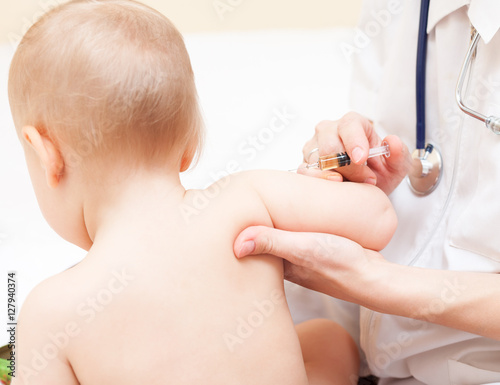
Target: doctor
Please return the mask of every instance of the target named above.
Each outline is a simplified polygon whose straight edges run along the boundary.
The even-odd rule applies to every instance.
[[[346,150],[355,164],[340,170],[344,178],[358,182],[375,183],[390,195],[399,217],[399,227],[390,245],[380,254],[364,249],[348,240],[324,234],[289,233],[261,227],[245,229],[234,243],[237,257],[260,253],[274,254],[287,260],[287,279],[331,296],[361,305],[359,328],[361,346],[372,374],[381,378],[381,384],[414,385],[418,384],[455,385],[500,384],[500,136],[496,135],[481,122],[465,114],[457,107],[455,89],[461,68],[471,40],[471,26],[475,27],[481,37],[470,73],[463,92],[464,101],[469,107],[486,115],[500,116],[500,0],[431,0],[428,14],[427,35],[427,64],[425,102],[426,141],[440,151],[443,163],[440,180],[435,189],[427,195],[417,195],[403,177],[408,171],[409,148],[415,150],[416,102],[415,68],[421,2],[406,0],[366,1],[355,40],[342,48],[353,65],[352,108],[358,113],[349,113],[340,120],[320,123],[313,138],[304,147],[305,162],[313,148],[319,148],[319,155]],[[389,159],[373,158],[364,166],[369,147],[377,145],[389,132],[402,138],[389,137],[392,154]],[[325,172],[306,170],[310,175],[326,177]]]

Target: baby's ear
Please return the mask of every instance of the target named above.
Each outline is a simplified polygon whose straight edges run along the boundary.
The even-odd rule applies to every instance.
[[[188,158],[183,156],[181,163],[180,172],[183,172],[187,171],[191,163],[191,160]]]
[[[184,153],[182,157],[180,169],[180,172],[184,172],[188,170],[194,158],[195,154],[195,149],[191,148],[190,146]]]
[[[42,133],[36,128],[32,126],[25,126],[22,130],[22,137],[30,146],[36,154],[45,173],[47,185],[51,188],[55,189],[58,185],[60,179],[64,172],[64,160],[61,153],[56,145],[49,137]]]

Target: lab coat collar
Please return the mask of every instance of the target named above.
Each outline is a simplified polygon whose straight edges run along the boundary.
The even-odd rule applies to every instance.
[[[438,22],[445,17],[460,8],[473,2],[475,0],[431,0],[430,3],[427,29],[427,33],[430,33],[435,27]],[[497,1],[499,0],[492,0]]]
[[[468,15],[471,23],[477,30],[486,44],[490,41],[500,28],[500,0],[430,0],[429,16],[427,30],[428,33],[433,30],[438,22],[445,17],[465,5],[469,5]]]
[[[500,28],[500,1],[496,0],[471,0],[471,1],[468,13],[469,18],[472,24],[479,33],[486,44],[490,41]]]

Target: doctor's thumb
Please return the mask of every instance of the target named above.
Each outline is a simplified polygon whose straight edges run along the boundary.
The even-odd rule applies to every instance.
[[[249,255],[270,254],[287,259],[287,241],[284,239],[287,238],[287,232],[264,226],[254,226],[246,229],[239,234],[235,241],[233,246],[235,255],[238,259]]]

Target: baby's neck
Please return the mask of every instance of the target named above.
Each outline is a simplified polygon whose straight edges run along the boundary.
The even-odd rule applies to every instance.
[[[85,223],[91,240],[95,243],[99,236],[108,233],[110,228],[116,233],[117,227],[130,228],[137,226],[149,216],[158,216],[162,213],[174,209],[181,203],[186,191],[180,182],[178,173],[169,174],[150,172],[137,172],[119,181],[108,181],[90,188],[84,204],[84,213]]]

